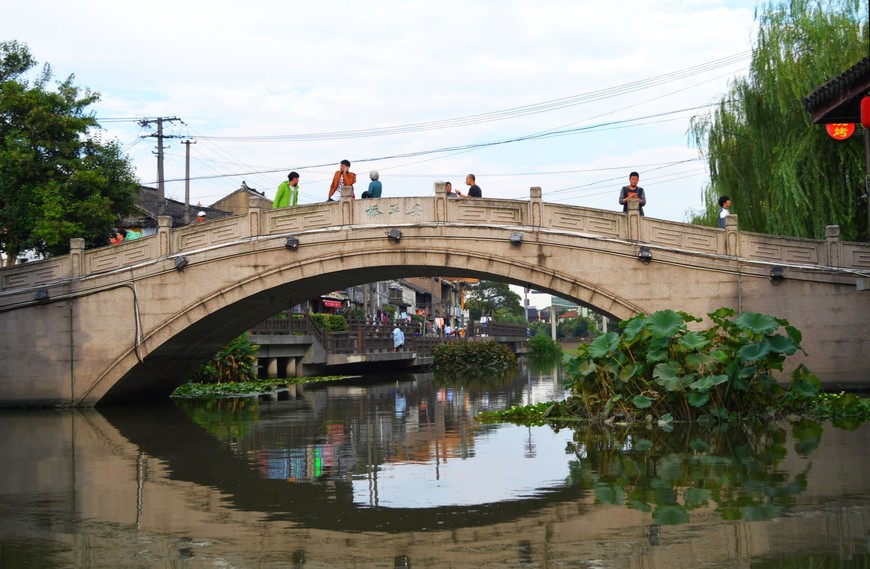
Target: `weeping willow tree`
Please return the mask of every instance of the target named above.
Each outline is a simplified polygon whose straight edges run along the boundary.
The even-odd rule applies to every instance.
[[[719,195],[731,196],[731,213],[738,214],[741,229],[789,236],[824,238],[826,225],[839,225],[843,239],[856,241],[868,239],[863,137],[856,135],[843,142],[829,138],[823,125],[814,125],[801,100],[811,92],[866,57],[869,53],[867,0],[789,0],[765,4],[755,13],[760,26],[748,76],[733,80],[726,94],[712,113],[694,119],[690,126],[690,140],[708,161],[711,180],[704,193],[705,212],[693,216],[692,223],[716,225]]]

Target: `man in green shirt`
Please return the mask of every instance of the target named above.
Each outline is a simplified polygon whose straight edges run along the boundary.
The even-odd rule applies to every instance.
[[[281,183],[278,188],[276,196],[273,202],[273,208],[279,208],[291,206],[296,206],[298,202],[298,188],[299,174],[294,171],[288,174],[288,180]]]

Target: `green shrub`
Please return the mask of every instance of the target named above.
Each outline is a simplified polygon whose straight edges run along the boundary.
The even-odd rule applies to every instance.
[[[561,355],[562,351],[561,346],[549,336],[540,334],[533,335],[527,343],[531,355],[535,357],[541,357]]]
[[[309,315],[316,325],[329,331],[348,331],[348,323],[344,316],[336,314],[313,313]]]
[[[437,345],[432,349],[433,363],[436,372],[447,373],[461,373],[467,375],[480,375],[499,374],[512,369],[516,366],[516,356],[507,346],[491,340],[482,342],[470,341],[449,341]]]
[[[218,351],[211,360],[201,366],[191,375],[189,381],[199,383],[217,383],[243,381],[249,379],[254,381],[257,377],[257,353],[259,345],[251,343],[247,332],[233,340]]]
[[[590,344],[580,344],[577,357],[568,361],[567,371],[572,380],[573,403],[589,415],[601,418],[617,416],[629,420],[648,415],[665,421],[706,419],[721,420],[766,413],[781,403],[787,392],[791,398],[812,398],[818,394],[821,382],[802,365],[793,372],[788,389],[783,389],[772,375],[774,371],[782,371],[785,358],[800,350],[801,333],[785,320],[753,312],[744,313],[736,317],[733,309],[721,308],[709,315],[714,325],[706,330],[691,331],[686,324],[702,320],[685,313],[665,309],[647,316],[639,315],[621,323],[622,333],[605,333]]]

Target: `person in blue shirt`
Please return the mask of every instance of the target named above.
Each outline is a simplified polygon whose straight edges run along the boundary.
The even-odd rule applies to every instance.
[[[368,187],[367,191],[363,192],[361,198],[380,198],[382,191],[382,185],[379,179],[379,172],[375,170],[370,172],[370,177],[371,181]]]

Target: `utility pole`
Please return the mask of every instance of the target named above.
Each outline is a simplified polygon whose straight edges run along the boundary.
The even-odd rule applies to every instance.
[[[186,147],[185,170],[185,194],[184,217],[184,223],[187,224],[191,222],[190,215],[190,145],[197,142],[194,140],[189,139],[181,141]]]
[[[139,123],[141,127],[149,126],[153,123],[157,123],[157,133],[145,136],[152,137],[156,137],[158,145],[157,149],[158,187],[158,215],[165,214],[165,193],[163,163],[163,138],[183,138],[178,135],[163,135],[163,121],[169,122],[180,121],[179,117],[159,117],[154,119],[142,119]]]

